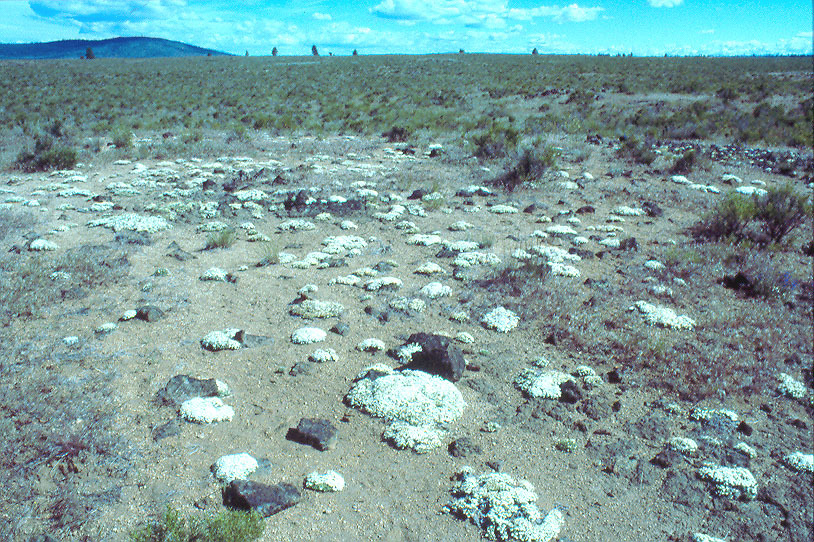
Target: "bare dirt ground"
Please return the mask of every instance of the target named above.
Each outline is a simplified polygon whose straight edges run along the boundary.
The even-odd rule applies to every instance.
[[[454,474],[467,464],[479,473],[496,469],[534,484],[541,510],[562,509],[566,520],[559,541],[690,540],[694,532],[731,540],[810,540],[814,536],[812,472],[796,472],[782,462],[790,452],[812,453],[812,408],[808,399],[794,400],[776,391],[782,371],[811,387],[811,297],[804,285],[780,300],[746,299],[718,284],[732,266],[721,259],[696,262],[693,273],[672,272],[694,257],[687,230],[721,195],[673,182],[665,169],[626,165],[608,145],[591,146],[578,163],[566,155],[537,184],[508,193],[492,186],[493,195],[456,196],[460,188],[485,184],[502,173],[471,161],[431,157],[427,147],[408,155],[382,139],[270,140],[267,152],[243,158],[122,162],[54,174],[1,174],[0,183],[10,208],[37,215],[33,227],[7,234],[2,252],[43,237],[57,244],[55,254],[91,244],[124,251],[129,262],[127,277],[72,300],[69,295],[38,317],[12,319],[5,331],[64,361],[42,369],[62,382],[83,380],[94,374],[110,375],[108,401],[98,407],[114,413],[110,431],[126,451],[127,468],[114,474],[86,449],[52,459],[24,481],[33,487],[29,502],[0,501],[11,541],[51,532],[59,540],[120,540],[171,505],[186,514],[205,515],[222,510],[221,486],[209,469],[223,455],[244,452],[271,464],[251,477],[265,483],[287,482],[299,486],[310,471],[338,470],[347,486],[337,494],[303,490],[302,502],[267,519],[263,540],[475,541],[483,538],[480,528],[445,512]],[[342,401],[359,372],[376,363],[399,364],[384,352],[359,352],[357,343],[375,337],[394,349],[415,332],[472,335],[472,344],[459,343],[468,366],[457,386],[467,404],[462,417],[451,424],[444,445],[425,454],[396,449],[381,439],[385,424]],[[177,409],[154,404],[155,393],[175,374],[222,380],[230,386],[234,420],[205,426],[183,422],[179,434],[155,441],[153,429],[177,416]],[[587,364],[603,379],[599,387],[581,390],[575,402],[529,398],[513,384],[519,373],[543,356],[551,369],[572,373]],[[688,341],[702,342],[724,328],[730,350],[711,355],[722,362],[742,349],[765,353],[750,375],[730,375],[693,394],[680,381],[695,383],[708,368],[696,365]],[[560,247],[582,258],[569,262],[580,276],[525,276],[518,292],[487,280],[514,263],[513,252],[541,245]],[[409,245],[410,232],[394,227],[404,221],[445,241],[475,241],[502,260],[496,270],[484,265],[453,276],[453,258],[437,256],[442,247]],[[716,496],[697,474],[703,462],[748,468],[757,479],[757,498],[748,501]],[[709,163],[686,175],[692,183],[733,190],[721,180],[724,173],[773,186],[788,179],[750,166]],[[340,253],[332,263],[256,265],[271,252],[300,262],[323,247],[326,236],[357,235],[367,243],[357,254]],[[151,211],[174,215],[170,229],[139,236],[87,223],[128,212],[148,216]],[[338,429],[338,445],[324,452],[285,438],[302,417],[329,419]],[[216,353],[201,348],[202,336],[227,327],[274,339],[260,346]],[[308,283],[319,287],[311,297],[344,305],[340,318],[305,320],[288,313]],[[696,329],[664,329],[649,326],[631,306],[643,299],[694,319]],[[403,282],[397,291],[371,291],[330,281],[375,266]],[[776,255],[776,263],[810,286],[812,258],[796,244]],[[501,305],[523,316],[517,328],[501,334],[480,324],[483,315]],[[91,501],[79,521],[59,529],[61,510],[50,503],[61,487],[69,487],[74,508]],[[340,320],[350,327],[343,336],[329,331],[324,343],[293,345],[291,332],[308,325],[327,331]],[[237,232],[232,247],[203,250],[209,235],[200,225],[219,220]],[[735,411],[738,424],[719,427],[690,419],[698,406]],[[691,437],[700,444],[696,454],[654,461],[672,437]],[[331,195],[368,202],[365,207],[320,216],[313,210]],[[260,189],[267,198],[247,207],[222,185],[237,179],[237,190]],[[158,321],[118,320],[127,310],[153,305],[165,312]],[[407,315],[389,306],[399,296],[424,299],[427,308]],[[451,295],[429,300],[418,291],[434,280],[451,287]],[[481,449],[455,458],[446,445],[465,436]],[[660,216],[614,214],[622,205],[640,210],[649,201],[664,210]],[[761,324],[782,328],[781,341],[758,348],[753,343],[774,336],[754,332]],[[202,281],[199,277],[214,266],[233,274],[235,282]],[[317,348],[334,348],[338,361],[314,364],[307,358]],[[315,229],[283,232],[279,226],[292,218],[305,218]],[[303,188],[315,201],[298,209],[283,206]],[[431,277],[413,272],[431,260],[447,272]],[[407,200],[416,189],[441,192],[441,200]],[[373,217],[395,205],[407,207],[395,221]],[[606,239],[636,239],[637,249],[621,250]],[[551,331],[572,328],[597,336],[576,338]],[[678,259],[664,272],[644,266],[650,259],[666,263]],[[190,255],[184,262],[170,255],[173,242]],[[662,359],[678,359],[671,376],[662,371]],[[247,221],[270,242],[251,241]],[[517,213],[491,213],[495,205],[512,205]],[[571,226],[574,234],[555,234],[548,227]],[[448,229],[460,220],[471,224],[465,232]],[[471,316],[467,322],[449,318],[461,309]],[[64,431],[81,435],[82,418]],[[96,328],[117,321],[116,330],[102,334]],[[206,216],[199,203],[214,202],[215,211]],[[775,322],[780,307],[795,319]],[[739,442],[753,448],[754,458],[738,451]],[[574,439],[574,447],[561,451],[563,439]],[[810,222],[797,234],[810,237]],[[339,227],[348,219],[356,229]],[[2,414],[16,420],[13,408]]]

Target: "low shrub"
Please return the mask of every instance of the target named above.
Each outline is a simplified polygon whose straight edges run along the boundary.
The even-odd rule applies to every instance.
[[[790,184],[768,189],[767,194],[760,196],[750,196],[732,192],[727,195],[697,224],[692,229],[693,235],[698,239],[716,241],[725,241],[737,243],[747,240],[760,246],[766,246],[771,243],[782,243],[789,233],[803,224],[812,213],[812,206],[805,195],[797,194]]]
[[[697,161],[697,155],[695,149],[691,149],[686,151],[683,155],[676,160],[671,169],[672,174],[686,174],[691,172]]]
[[[653,151],[651,143],[639,141],[636,137],[630,136],[624,139],[621,146],[617,151],[617,156],[634,162],[640,164],[649,165],[653,163],[657,156]]]
[[[539,179],[547,168],[556,166],[557,159],[560,155],[559,151],[551,145],[546,145],[539,149],[534,148],[523,151],[516,165],[509,171],[497,178],[489,182],[489,184],[503,188],[511,192],[524,183],[530,183]]]
[[[114,129],[111,133],[111,141],[116,148],[125,149],[133,147],[133,136],[132,131],[125,127],[121,126]]]
[[[220,248],[230,248],[234,243],[236,239],[236,231],[228,228],[217,232],[213,232],[208,235],[205,250],[210,250]]]
[[[279,249],[275,244],[269,241],[260,243],[259,260],[256,266],[261,267],[278,264],[279,262]]]
[[[265,527],[262,517],[256,512],[229,510],[222,512],[216,516],[205,519],[193,517],[182,517],[178,511],[168,507],[163,517],[149,526],[131,533],[131,541],[136,542],[249,542],[257,539],[263,534]]]
[[[506,125],[499,123],[495,123],[489,128],[474,135],[471,140],[475,147],[474,156],[485,160],[503,157],[516,148],[520,138],[520,132],[512,126]]]
[[[78,160],[78,155],[76,150],[67,146],[58,144],[53,137],[46,135],[41,135],[35,138],[34,147],[33,151],[29,150],[24,150],[19,153],[14,164],[16,168],[26,172],[46,171],[56,169],[70,169],[74,167]]]
[[[803,224],[807,216],[812,216],[812,206],[805,195],[797,194],[791,184],[787,183],[781,186],[769,189],[767,194],[759,198],[757,203],[756,218],[762,221],[764,225],[763,230],[773,242],[779,243],[793,230]]]

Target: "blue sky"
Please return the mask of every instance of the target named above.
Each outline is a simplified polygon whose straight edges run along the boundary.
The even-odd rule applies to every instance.
[[[633,53],[637,55],[697,55],[812,54],[812,0],[752,0],[734,1],[660,0],[568,0],[558,3],[523,0],[306,0],[246,1],[238,2],[178,0],[0,0],[0,43],[21,43],[67,39],[102,39],[119,36],[146,36],[172,39],[236,54],[268,55],[276,45],[281,55],[308,55],[314,43],[322,54],[346,55],[356,48],[360,54],[470,52],[527,53],[536,47],[540,53]]]

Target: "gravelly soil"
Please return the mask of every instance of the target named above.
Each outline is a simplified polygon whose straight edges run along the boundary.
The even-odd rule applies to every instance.
[[[483,169],[477,162],[431,157],[425,148],[412,157],[381,141],[336,138],[316,154],[306,139],[295,149],[278,140],[275,153],[242,159],[124,163],[60,174],[2,175],[2,185],[14,207],[37,213],[36,234],[58,244],[57,252],[91,244],[124,247],[131,265],[127,279],[92,291],[88,298],[67,299],[39,319],[12,321],[9,331],[30,336],[45,350],[80,353],[80,360],[49,369],[64,378],[113,370],[114,431],[133,452],[128,474],[115,482],[115,497],[91,511],[85,523],[58,532],[65,539],[119,540],[170,504],[189,514],[216,513],[222,506],[219,487],[209,468],[221,455],[246,452],[271,464],[252,479],[301,485],[306,473],[333,469],[345,476],[346,490],[332,495],[305,491],[303,502],[268,519],[263,540],[480,540],[481,530],[444,512],[454,474],[466,464],[480,472],[496,468],[535,485],[541,509],[561,508],[566,518],[560,541],[687,540],[697,531],[729,540],[810,540],[814,531],[811,473],[793,472],[781,460],[794,450],[812,454],[811,406],[776,392],[779,373],[786,372],[811,387],[811,349],[785,345],[797,361],[753,375],[756,382],[775,382],[746,394],[735,388],[698,400],[652,384],[656,370],[626,370],[623,359],[593,343],[580,349],[547,333],[550,314],[535,307],[562,301],[559,322],[575,307],[596,302],[596,329],[629,326],[646,339],[657,332],[629,308],[640,299],[667,306],[694,319],[700,329],[728,310],[743,310],[747,302],[709,280],[700,284],[671,282],[643,264],[662,257],[670,246],[688,243],[686,229],[720,196],[670,182],[670,174],[617,162],[610,147],[595,147],[585,162],[564,161],[535,186],[489,196],[455,197],[458,189],[487,182],[503,172]],[[461,345],[469,367],[457,384],[467,404],[463,417],[452,424],[446,442],[468,436],[482,452],[455,458],[443,446],[424,455],[395,449],[381,440],[384,423],[342,403],[355,376],[374,363],[398,364],[384,353],[358,352],[356,344],[374,336],[392,348],[421,331],[444,334],[471,333],[474,343]],[[516,293],[483,281],[496,273],[486,266],[469,271],[465,281],[453,278],[452,258],[436,257],[441,247],[407,245],[409,234],[393,226],[411,220],[422,234],[435,232],[445,240],[472,240],[510,264],[513,251],[544,244],[571,249],[572,238],[543,233],[552,225],[567,225],[586,238],[576,277],[530,277]],[[154,404],[155,393],[177,373],[222,380],[230,386],[234,420],[206,426],[182,423],[180,434],[154,442],[152,429],[177,416],[176,410]],[[54,475],[55,467],[41,469],[38,496],[21,519],[19,503],[0,503],[17,541],[54,529],[48,513],[48,496],[70,477],[80,496],[109,485],[104,470],[80,453],[75,471]],[[571,373],[581,364],[594,368],[604,381],[572,403],[525,397],[512,383],[518,374],[542,356],[551,368]],[[177,215],[171,229],[146,235],[147,244],[135,244],[105,228],[85,225],[102,216],[165,210],[171,202],[224,201],[217,216],[203,217],[196,208]],[[266,254],[263,243],[249,241],[244,221],[269,238],[273,249],[301,258],[322,248],[326,236],[357,235],[368,241],[359,253],[327,267],[298,268],[289,264],[256,265]],[[747,466],[758,480],[758,498],[747,502],[714,496],[696,474],[705,459],[721,465]],[[315,200],[335,194],[354,199],[361,187],[376,190],[366,208],[316,220],[310,206],[286,211],[284,190],[313,187]],[[327,418],[339,428],[337,447],[321,452],[285,438],[302,417]],[[383,274],[404,281],[399,291],[373,292],[329,281],[384,262],[397,265]],[[274,341],[234,351],[209,352],[198,343],[207,332],[234,327]],[[288,314],[307,283],[319,287],[311,297],[344,305],[342,318],[306,320]],[[731,190],[720,181],[724,172],[777,184],[785,179],[749,168],[713,165],[688,175],[692,182]],[[423,313],[406,314],[387,308],[394,296],[421,297],[418,290],[434,280],[452,287],[452,295],[426,301]],[[420,204],[406,198],[416,189],[441,191],[441,204],[425,202],[426,216],[404,215],[393,222],[372,217],[396,204]],[[525,316],[517,328],[503,335],[478,323],[484,313],[501,304]],[[257,210],[233,208],[222,184],[231,181],[269,193]],[[698,405],[734,410],[746,426],[721,428],[689,419]],[[350,327],[344,337],[331,332],[320,345],[294,345],[289,337],[298,327],[315,326],[327,330],[340,320]],[[674,455],[665,467],[651,462],[671,437],[692,437],[701,444],[696,456]],[[232,248],[203,250],[208,235],[197,228],[215,219],[237,230]],[[157,321],[128,320],[103,336],[95,328],[143,305],[155,305],[166,313]],[[810,283],[812,259],[798,250],[777,256]],[[638,208],[650,200],[665,210],[661,217],[613,215],[620,205]],[[313,231],[283,232],[277,226],[298,215],[314,223]],[[599,243],[612,236],[637,239],[638,250],[624,251]],[[306,359],[318,347],[336,349],[339,360],[320,364]],[[811,312],[803,307],[799,321],[787,323],[794,337],[811,329]],[[212,266],[236,276],[236,283],[198,280]],[[431,278],[413,272],[430,260],[449,273]],[[87,196],[59,196],[69,186],[114,204],[108,210]],[[168,255],[171,242],[194,256],[184,262]],[[25,245],[22,231],[9,235],[2,249]],[[513,204],[518,214],[494,214],[488,209],[495,204]],[[656,297],[647,287],[660,284],[673,290],[673,297]],[[733,449],[743,441],[757,452],[751,459]],[[106,188],[116,181],[138,191],[131,195]],[[576,441],[574,451],[560,451],[555,444],[567,438]],[[460,308],[470,313],[470,321],[453,321],[449,316]],[[467,232],[448,229],[460,219],[473,224]],[[657,330],[672,339],[696,330]],[[353,220],[358,229],[341,230],[342,220]],[[623,374],[620,383],[607,375],[616,368]],[[63,343],[66,335],[80,338],[72,347]],[[573,214],[588,204],[595,213]],[[786,301],[806,305],[805,297]]]

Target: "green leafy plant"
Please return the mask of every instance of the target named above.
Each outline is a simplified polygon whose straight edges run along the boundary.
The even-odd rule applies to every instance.
[[[805,195],[797,194],[790,182],[780,186],[769,189],[767,194],[757,199],[756,206],[756,218],[762,221],[764,225],[763,230],[773,242],[779,243],[793,230],[803,224],[807,216],[812,216],[812,207]]]
[[[133,135],[131,130],[124,126],[119,126],[112,131],[111,136],[111,140],[114,146],[122,149],[131,148],[133,145]]]
[[[653,151],[650,144],[646,142],[642,142],[636,137],[630,136],[625,138],[617,152],[618,156],[632,161],[639,164],[650,165],[655,161],[656,155]]]
[[[249,542],[257,539],[263,534],[265,527],[263,519],[258,513],[232,510],[222,512],[216,516],[206,519],[191,517],[182,517],[180,513],[169,506],[161,519],[144,528],[131,533],[131,541],[136,542]]]
[[[693,235],[699,239],[716,241],[727,240],[739,242],[747,237],[747,229],[757,216],[757,201],[755,197],[743,195],[732,191],[724,197],[701,221],[692,228]]]

